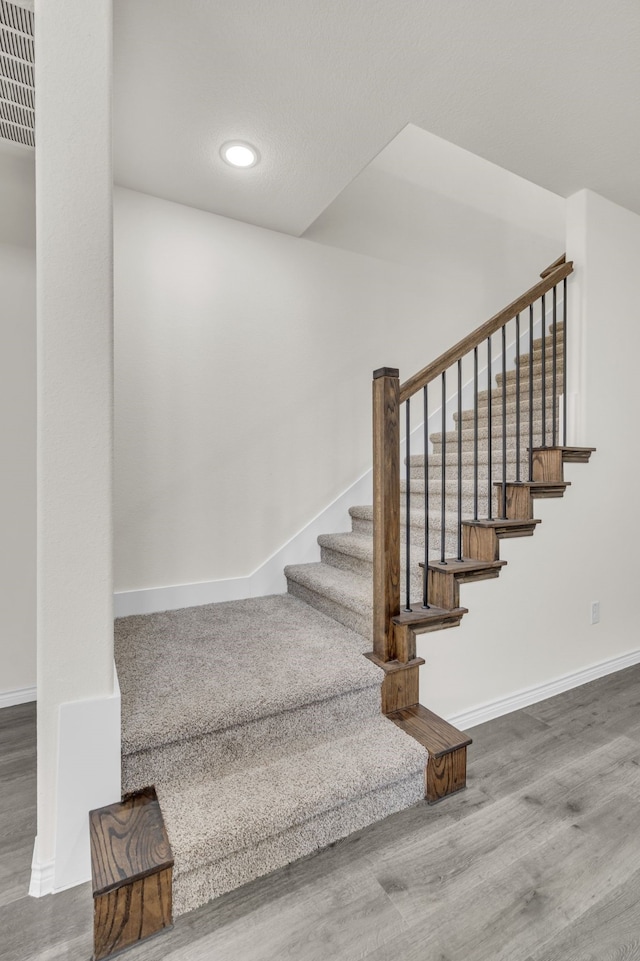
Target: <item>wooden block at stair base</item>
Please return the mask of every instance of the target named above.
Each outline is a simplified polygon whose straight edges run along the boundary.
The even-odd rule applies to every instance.
[[[426,708],[421,703],[407,709],[397,711],[389,715],[389,719],[424,746],[429,754],[425,772],[425,797],[431,804],[445,797],[466,787],[466,771],[467,747],[473,742],[469,736]]]
[[[486,528],[463,524],[462,528],[463,538],[463,554],[467,557],[490,561],[498,560],[500,556],[499,540],[496,528]]]
[[[434,803],[466,787],[467,746],[463,746],[439,757],[430,754],[427,764],[425,774],[425,795],[428,803]]]
[[[90,829],[94,910],[94,961],[101,961],[172,926],[172,880],[173,858],[154,787],[148,788],[122,801],[90,812]]]
[[[533,450],[532,459],[533,481],[558,481],[562,482],[564,479],[563,462],[563,448],[559,447],[549,447],[545,448],[538,448]]]
[[[386,715],[395,711],[410,707],[417,704],[419,700],[419,665],[385,674],[382,684],[382,713]]]

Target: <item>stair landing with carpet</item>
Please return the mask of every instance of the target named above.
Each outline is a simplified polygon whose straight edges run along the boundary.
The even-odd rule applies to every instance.
[[[292,596],[280,595],[121,619],[116,622],[116,659],[122,695],[123,791],[132,793],[154,784],[174,856],[173,906],[176,916],[423,799],[427,749],[380,713],[380,669],[363,656],[369,646],[363,637]]]

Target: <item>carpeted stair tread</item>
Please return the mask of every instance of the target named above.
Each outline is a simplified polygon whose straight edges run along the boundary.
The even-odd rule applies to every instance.
[[[462,430],[463,450],[466,443],[468,449],[472,449],[475,434],[473,426],[465,426]],[[529,423],[528,418],[521,423],[520,435],[522,443],[528,442]],[[478,427],[478,440],[486,442],[488,435],[488,425],[485,417],[484,425]],[[457,445],[458,435],[457,431],[446,431],[446,440],[447,444]],[[498,425],[492,424],[492,440],[497,440],[502,438],[502,423]],[[434,448],[442,444],[442,432],[435,432],[429,435]],[[541,434],[543,423],[539,418],[533,421],[533,434]],[[515,417],[510,424],[509,436],[511,442],[515,443]],[[550,415],[547,425],[549,429],[552,425],[552,417]]]
[[[128,753],[225,729],[330,697],[379,684],[379,671],[361,655],[368,647],[361,636],[289,595],[278,595],[118,619],[115,632],[116,658],[123,703],[123,752]],[[240,686],[230,680],[242,676]]]
[[[332,601],[357,613],[371,616],[372,604],[372,583],[370,578],[366,578],[354,573],[343,571],[320,562],[310,564],[292,565],[285,567],[285,576],[310,590],[325,596]]]
[[[349,533],[348,534],[322,535],[322,540],[318,539],[322,546],[331,547],[336,550],[345,549],[356,542],[350,538],[357,538],[359,542],[357,548],[363,557],[370,557],[372,553],[372,543],[371,538],[365,538],[362,533],[357,534]],[[369,505],[362,505],[350,509],[351,518],[373,521],[373,507]],[[426,528],[426,520],[424,509],[418,508],[410,509],[410,519],[411,527]],[[452,532],[457,531],[458,512],[453,509],[445,512],[445,530]],[[429,510],[429,518],[431,526],[440,530],[441,520],[441,512]],[[406,512],[402,504],[401,511],[401,529],[405,524]],[[347,553],[354,553],[351,549]]]
[[[305,751],[275,760],[223,778],[202,779],[195,783],[161,783],[156,786],[175,859],[176,877],[223,858],[234,852],[251,847],[263,839],[281,834],[291,828],[312,820],[332,808],[347,806],[349,802],[423,772],[427,754],[418,742],[407,736],[384,717],[379,715],[351,729],[346,736],[337,735]],[[334,839],[326,838],[317,848]]]
[[[180,780],[200,780],[215,773],[219,777],[254,766],[267,754],[274,759],[302,750],[361,720],[378,716],[380,712],[380,697],[379,682],[372,686],[343,693],[262,718],[255,718],[243,724],[123,755],[122,772],[122,787],[124,792],[134,792],[150,784]]]

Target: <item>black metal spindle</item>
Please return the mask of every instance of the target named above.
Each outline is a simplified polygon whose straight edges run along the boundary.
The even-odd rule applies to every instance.
[[[441,376],[442,386],[442,399],[441,422],[442,436],[441,453],[442,457],[441,462],[441,544],[440,559],[442,564],[446,563],[445,556],[445,511],[446,489],[446,371],[443,371]]]
[[[516,332],[516,482],[520,483],[520,447],[521,443],[520,428],[520,314],[518,313],[515,320]]]
[[[553,418],[552,427],[552,446],[555,448],[557,440],[557,426],[556,422],[557,414],[557,288],[555,285],[553,289],[552,328],[552,414]]]
[[[529,467],[528,471],[529,477],[529,482],[533,481],[533,363],[534,341],[534,309],[532,303],[529,308],[529,436],[528,455]]]
[[[428,384],[423,389],[423,414],[424,418],[423,425],[424,459],[424,494],[425,528],[424,564],[423,575],[423,608],[429,608],[428,597],[429,541],[430,526],[429,519],[429,435]]]
[[[492,499],[492,368],[491,345],[491,335],[487,339],[487,416],[488,420],[487,427],[488,431],[487,440],[488,470],[488,518],[491,520],[493,516]]]
[[[542,398],[541,406],[542,422],[542,447],[546,447],[546,322],[545,295],[543,294],[541,298],[541,313],[542,335],[542,348],[541,355],[542,365],[541,376]]]
[[[478,520],[478,349],[476,345],[474,349],[474,519]]]
[[[458,394],[457,398],[458,402],[457,409],[458,413],[457,420],[458,433],[457,444],[458,471],[457,474],[457,559],[462,562],[462,361],[458,358],[457,367],[457,390]]]
[[[406,602],[405,611],[411,612],[410,593],[411,578],[410,575],[410,503],[410,474],[411,470],[410,459],[410,432],[411,428],[410,419],[410,399],[406,399],[406,457],[405,461],[406,469],[405,504],[405,510],[406,514],[405,523],[406,531],[405,529],[406,542],[405,546],[406,560],[405,580],[406,594]]]
[[[567,385],[568,365],[567,342],[567,278],[563,278],[563,445],[567,446]]]
[[[502,330],[502,436],[502,517],[506,519],[506,495],[507,473],[507,437],[506,414],[506,325],[503,325]]]

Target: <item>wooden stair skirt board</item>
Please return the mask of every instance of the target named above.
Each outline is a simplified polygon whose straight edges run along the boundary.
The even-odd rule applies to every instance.
[[[507,482],[503,493],[503,482],[494,482],[497,494],[497,513],[509,519],[533,520],[533,501],[537,498],[555,498],[562,497],[570,483],[566,481],[523,481],[521,482]],[[506,507],[503,503],[503,499],[506,494]]]
[[[389,719],[421,743],[430,752],[425,773],[425,796],[429,803],[434,803],[466,787],[466,775],[467,747],[472,743],[472,739],[418,703],[414,705],[388,714]]]
[[[172,885],[173,857],[155,790],[150,787],[124,800],[89,812],[94,912],[94,961],[100,961],[172,927]]]
[[[560,446],[554,447],[541,447],[533,449],[532,456],[532,475],[534,481],[564,482],[563,463],[588,463],[595,448],[587,448]]]
[[[500,550],[499,543],[502,539],[528,536],[532,536],[535,531],[536,526],[540,523],[540,519],[506,519],[490,519],[468,520],[462,522],[463,548],[463,554],[468,557],[481,560],[496,561],[500,559]]]
[[[438,561],[430,561],[428,567],[428,598],[439,608],[451,611],[458,610],[460,606],[459,588],[461,582],[468,582],[491,579],[499,576],[501,568],[508,562],[498,559],[486,560],[463,556],[462,560],[455,558],[447,558],[444,562]],[[424,569],[424,563],[420,562],[420,567]]]

